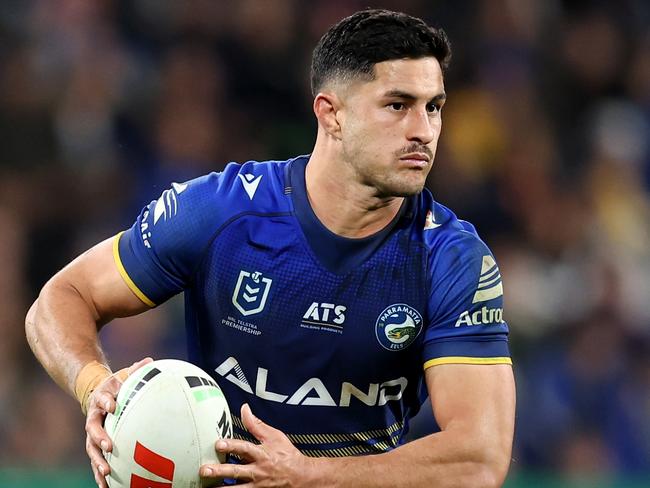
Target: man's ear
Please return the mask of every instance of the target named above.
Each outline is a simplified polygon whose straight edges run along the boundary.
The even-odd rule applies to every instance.
[[[313,103],[313,109],[319,124],[325,131],[329,135],[336,139],[340,139],[342,129],[340,123],[341,115],[342,101],[336,93],[329,91],[324,92],[319,92],[316,96]]]

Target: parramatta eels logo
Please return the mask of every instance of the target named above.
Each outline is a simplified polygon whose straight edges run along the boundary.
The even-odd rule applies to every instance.
[[[391,305],[384,310],[379,316],[376,323],[376,335],[379,342],[384,348],[393,351],[401,350],[409,346],[417,337],[422,329],[423,322],[422,317],[419,312],[412,307],[406,304],[401,303]]]
[[[270,288],[272,283],[272,279],[263,277],[260,272],[250,272],[242,270],[239,275],[232,298],[232,303],[242,315],[247,316],[257,314],[263,310],[267,300]]]

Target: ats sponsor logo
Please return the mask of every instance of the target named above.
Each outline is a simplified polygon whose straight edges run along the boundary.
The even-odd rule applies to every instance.
[[[349,407],[353,397],[358,401],[368,406],[383,406],[389,401],[400,401],[408,384],[406,377],[401,377],[380,383],[370,383],[366,385],[355,385],[349,382],[345,381],[340,384],[332,385],[328,388],[320,378],[314,377],[308,379],[296,389],[292,388],[288,391],[270,391],[268,377],[274,378],[273,384],[278,384],[283,374],[276,370],[272,372],[266,368],[258,367],[255,373],[254,386],[249,380],[236,358],[230,356],[214,370],[226,380],[234,384],[244,391],[264,400],[292,405],[343,407]]]
[[[304,315],[301,322],[301,327],[309,329],[328,331],[343,334],[343,325],[345,321],[345,316],[346,306],[329,303],[325,303],[313,302]]]
[[[500,324],[503,320],[503,308],[490,308],[483,306],[480,310],[472,311],[465,311],[461,313],[455,324],[455,327],[459,327],[463,325],[470,326],[481,325]]]
[[[375,328],[377,338],[380,344],[386,349],[392,351],[398,351],[404,349],[413,343],[423,328],[423,320],[421,315],[415,308],[403,303],[391,305],[382,311],[377,320]]]

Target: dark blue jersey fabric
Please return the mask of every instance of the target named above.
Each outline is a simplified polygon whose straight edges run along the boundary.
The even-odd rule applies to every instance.
[[[409,420],[427,397],[424,369],[444,363],[510,364],[507,340],[508,328],[503,319],[503,291],[497,263],[470,223],[458,219],[450,210],[435,202],[428,190],[406,199],[395,219],[384,230],[364,239],[347,239],[334,234],[321,224],[309,205],[305,187],[306,155],[286,161],[230,163],[222,173],[213,173],[182,184],[175,183],[142,211],[133,226],[118,237],[114,256],[126,283],[150,307],[184,291],[189,360],[211,373],[224,391],[234,417],[235,437],[251,440],[237,415],[242,404],[248,401],[257,417],[286,433],[303,453],[315,456],[341,456],[385,452],[404,442]]]

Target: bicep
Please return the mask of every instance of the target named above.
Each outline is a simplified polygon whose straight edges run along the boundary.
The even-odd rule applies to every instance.
[[[443,364],[428,368],[425,373],[427,385],[436,421],[442,430],[458,429],[471,436],[478,444],[482,441],[499,447],[498,451],[509,458],[514,434],[515,400],[515,386],[512,368],[509,364],[480,365],[466,364]]]
[[[143,302],[127,284],[121,274],[114,256],[114,247],[117,235],[96,245],[77,258],[64,268],[54,277],[54,281],[60,286],[65,286],[73,288],[89,306],[97,322],[101,324],[114,318],[135,315],[151,308]]]

